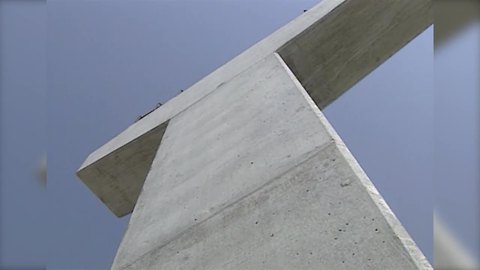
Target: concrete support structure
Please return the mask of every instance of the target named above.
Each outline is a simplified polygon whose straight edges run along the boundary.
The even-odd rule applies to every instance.
[[[122,216],[133,211],[129,225],[112,267],[117,270],[138,269],[432,269],[319,109],[326,106],[432,23],[431,2],[427,0],[324,0],[317,6],[241,54],[126,130],[90,155],[78,171],[78,175],[116,215]]]

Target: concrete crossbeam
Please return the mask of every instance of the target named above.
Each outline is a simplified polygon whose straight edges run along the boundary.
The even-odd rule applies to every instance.
[[[155,129],[205,97],[249,67],[276,52],[280,54],[313,99],[321,109],[326,106],[403,46],[410,40],[432,23],[431,0],[391,0],[387,1],[369,0],[324,0],[312,9],[253,46],[191,87],[124,131],[88,156],[78,171],[78,175],[118,217],[132,212],[153,158],[152,154],[139,160],[146,160],[144,165],[131,164],[130,154],[137,152],[140,145],[150,145],[151,141],[147,135]],[[115,172],[104,171],[104,167],[110,167],[108,160],[114,160],[117,167],[130,167],[129,173],[120,179],[115,176]],[[160,141],[155,141],[151,148]]]
[[[249,49],[133,125],[89,156],[77,173],[92,191],[119,217],[133,211],[128,229],[118,250],[112,270],[157,269],[433,269],[320,111],[413,38],[431,23],[431,2],[427,0],[380,1],[376,0],[324,0],[317,6]]]

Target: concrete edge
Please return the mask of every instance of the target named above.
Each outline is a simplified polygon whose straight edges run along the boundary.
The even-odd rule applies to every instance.
[[[327,131],[332,137],[340,152],[345,158],[349,162],[350,166],[361,182],[367,191],[371,199],[378,208],[393,231],[397,236],[403,245],[404,249],[414,263],[420,269],[433,270],[432,266],[423,254],[390,208],[361,167],[352,154],[348,149],[338,134],[331,125],[307,92],[287,65],[283,60],[279,54],[275,53],[277,58],[291,78],[298,90],[302,93],[314,112],[315,112],[320,121]]]

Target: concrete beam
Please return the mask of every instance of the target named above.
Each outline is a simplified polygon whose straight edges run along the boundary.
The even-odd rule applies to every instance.
[[[88,156],[78,172],[79,177],[95,192],[116,215],[121,216],[133,210],[153,157],[151,152],[136,155],[137,149],[156,149],[163,133],[152,131],[196,103],[248,68],[278,51],[320,108],[326,106],[389,57],[432,23],[431,0],[425,0],[324,0],[310,10],[244,52],[153,112],[131,126]],[[130,167],[129,172],[114,168]]]
[[[150,130],[141,136],[129,142],[122,147],[105,154],[99,159],[92,163],[84,163],[77,172],[77,174],[87,186],[113,213],[119,217],[123,216],[132,212],[142,188],[146,177],[168,124],[168,121]]]
[[[320,109],[324,108],[391,56],[432,23],[433,13],[432,2],[428,0],[350,0],[339,6],[279,49],[279,53]]]

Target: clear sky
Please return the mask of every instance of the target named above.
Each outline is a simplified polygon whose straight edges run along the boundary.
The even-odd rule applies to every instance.
[[[30,266],[48,262],[49,269],[108,269],[127,225],[129,216],[118,219],[75,177],[75,172],[87,155],[134,122],[137,116],[149,111],[159,102],[165,102],[238,54],[316,4],[319,0],[281,1],[64,1],[48,2],[48,18],[43,4],[31,0],[23,4],[12,1],[1,2],[0,16],[1,44],[0,50],[1,62],[2,194],[1,232],[2,246],[1,265]],[[400,220],[428,258],[432,258],[432,242],[433,176],[454,174],[458,167],[451,171],[446,164],[434,170],[434,144],[456,134],[443,123],[434,121],[434,109],[439,109],[444,120],[443,103],[448,109],[449,91],[440,101],[442,105],[438,108],[433,86],[433,29],[429,28],[389,60],[324,111],[326,115]],[[48,211],[45,211],[45,192],[30,179],[33,166],[45,149],[45,140],[48,148]],[[467,91],[455,96],[460,103],[475,109],[474,93]],[[462,117],[466,112],[460,112],[455,121],[460,128],[469,129],[474,118]],[[474,198],[475,194],[468,195],[468,187],[452,189],[443,185],[440,194],[452,191]],[[465,179],[473,179],[478,175],[474,164],[463,171]],[[458,154],[454,161],[471,160],[471,156]],[[458,143],[471,155],[476,155],[466,143]],[[44,108],[47,103],[48,137],[46,132]],[[474,248],[479,248],[467,237],[463,237]],[[441,132],[442,136],[437,140],[433,132]],[[48,251],[41,243],[47,241]],[[451,162],[446,156],[442,162]]]
[[[11,269],[15,266],[35,269],[44,264],[47,253],[45,248],[47,228],[46,196],[45,191],[34,178],[35,170],[40,158],[46,152],[46,115],[45,111],[47,82],[46,81],[46,56],[45,52],[46,30],[46,22],[45,4],[40,1],[5,1],[0,1],[0,151],[0,263],[0,269]]]

